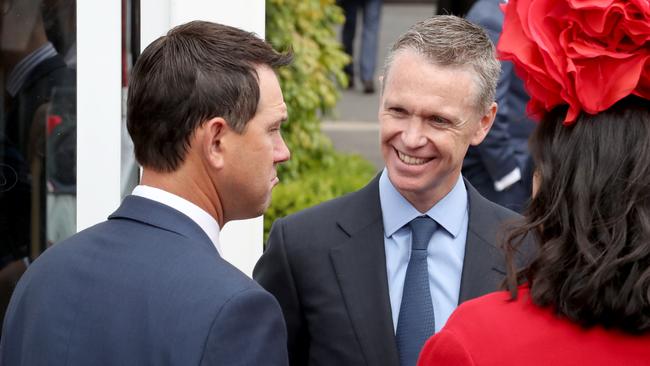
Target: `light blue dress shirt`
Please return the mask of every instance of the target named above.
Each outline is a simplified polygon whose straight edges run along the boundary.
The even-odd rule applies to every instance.
[[[468,206],[467,191],[461,175],[450,192],[425,214],[437,222],[439,227],[430,240],[427,251],[428,255],[427,260],[431,295],[434,311],[436,333],[442,328],[451,314],[458,305],[460,286],[468,227]],[[410,256],[411,242],[411,231],[406,225],[413,219],[422,214],[407,201],[395,188],[390,181],[385,168],[379,180],[379,190],[384,229],[384,240],[389,292],[394,329],[396,331],[401,302],[404,282]]]

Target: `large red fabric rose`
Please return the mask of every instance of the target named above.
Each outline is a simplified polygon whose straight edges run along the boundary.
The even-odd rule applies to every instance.
[[[569,108],[564,124],[572,124],[581,111],[591,114],[595,114],[608,108],[631,93],[650,100],[650,0],[510,0],[506,6],[503,30],[498,46],[500,58],[513,62],[531,97],[528,107],[528,113],[538,118],[557,105],[568,104]]]

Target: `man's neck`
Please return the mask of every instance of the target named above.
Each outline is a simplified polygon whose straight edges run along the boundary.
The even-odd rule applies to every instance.
[[[160,189],[176,195],[196,205],[208,213],[216,220],[220,227],[223,227],[225,223],[222,207],[217,193],[205,188],[207,185],[199,183],[203,180],[197,179],[193,179],[191,172],[186,172],[182,167],[175,171],[170,173],[159,172],[147,168],[143,168],[141,184]]]
[[[426,213],[448,194],[453,188],[458,178],[456,178],[451,185],[448,184],[437,186],[429,190],[416,192],[408,191],[402,191],[396,188],[401,195],[415,208],[422,214]]]

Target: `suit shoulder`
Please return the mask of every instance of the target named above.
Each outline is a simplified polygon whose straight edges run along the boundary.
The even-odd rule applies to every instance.
[[[99,268],[108,268],[112,266],[120,266],[125,269],[112,277],[124,277],[133,282],[155,283],[155,286],[145,286],[148,291],[155,292],[162,290],[182,294],[179,299],[198,299],[203,296],[212,296],[216,300],[223,301],[239,291],[253,289],[262,290],[258,284],[220,256],[209,242],[203,242],[177,233],[134,221],[122,220],[109,220],[84,230],[49,248],[30,267],[32,272],[52,272],[62,274],[84,273],[102,280],[111,280],[101,275]]]
[[[281,314],[281,309],[278,302],[275,297],[255,282],[249,279],[251,283],[249,281],[245,281],[245,285],[232,292],[228,299],[223,304],[217,317],[219,317],[230,312],[242,312],[242,307],[248,306],[267,309],[277,314]]]
[[[209,267],[219,272],[218,275],[224,275],[232,284],[234,294],[235,293],[240,293],[241,295],[248,294],[243,292],[249,291],[250,294],[260,292],[270,296],[259,284],[247,276],[233,265],[220,257],[219,259],[220,265]]]
[[[187,291],[187,297],[203,296],[209,294],[217,302],[225,304],[234,297],[254,294],[258,292],[267,292],[262,287],[229,262],[217,255],[213,256],[207,256],[203,253],[192,252],[179,259],[177,263],[168,271],[169,275],[165,275],[168,281],[177,283],[180,288],[176,291]],[[180,276],[186,277],[187,282],[180,282],[176,279]],[[190,288],[185,289],[186,285]]]
[[[518,213],[491,201],[488,201],[491,208],[497,216],[498,217],[499,217],[501,221],[514,219],[512,220],[514,220],[522,218],[522,216]]]
[[[491,217],[501,222],[504,221],[517,220],[522,218],[521,215],[511,210],[485,198],[472,187],[468,187],[470,210],[484,217]]]
[[[324,250],[337,241],[332,239],[344,234],[338,229],[338,223],[341,218],[341,213],[349,210],[357,191],[297,212],[276,220],[272,226],[267,243],[267,250],[265,254],[269,252],[268,248],[276,248],[279,244],[286,252],[295,251],[310,256],[315,254],[314,250]]]
[[[280,306],[275,298],[271,294],[260,288],[248,288],[233,294],[217,311],[212,322],[207,340],[203,351],[201,365],[224,364],[259,364],[284,366],[288,364],[286,327],[282,315]],[[253,342],[257,347],[249,347]]]

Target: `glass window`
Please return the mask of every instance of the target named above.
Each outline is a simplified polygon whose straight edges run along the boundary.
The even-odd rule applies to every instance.
[[[16,281],[24,271],[28,262],[36,257],[49,246],[73,234],[76,230],[76,0],[0,0],[2,14],[0,18],[0,84],[3,90],[0,117],[0,314],[3,314]]]

